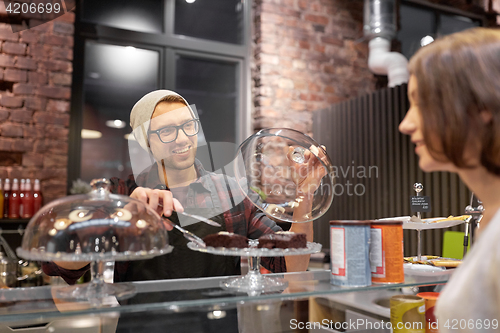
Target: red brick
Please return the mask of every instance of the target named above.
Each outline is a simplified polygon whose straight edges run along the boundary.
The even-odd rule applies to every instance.
[[[40,32],[49,32],[52,30],[52,26],[53,22],[52,21],[46,22],[47,21],[42,21],[35,19],[31,19],[29,24],[30,26],[30,30],[32,30]]]
[[[4,81],[13,82],[26,82],[27,80],[27,73],[25,70],[21,70],[9,68],[6,68],[4,72]]]
[[[26,123],[30,123],[32,120],[33,111],[25,110],[16,110],[11,112],[10,120],[14,122]],[[24,136],[24,131],[23,134]]]
[[[49,100],[46,109],[46,111],[68,112],[69,112],[70,108],[70,102],[62,100]]]
[[[0,126],[0,130],[1,136],[6,137],[22,137],[23,135],[23,126],[21,125],[9,122],[5,122],[7,123],[2,123]]]
[[[39,168],[43,167],[44,163],[44,156],[43,154],[35,153],[26,153],[28,154],[23,154],[22,163],[23,167],[35,167]]]
[[[40,111],[45,109],[46,104],[46,100],[45,98],[29,96],[25,98],[25,107],[28,109],[32,110],[36,110]]]
[[[31,58],[26,57],[22,57],[18,56],[16,60],[15,67],[17,68],[31,70],[35,70],[37,69],[37,65],[36,61]]]
[[[3,80],[4,70],[4,68],[0,68],[0,80],[4,81]]]
[[[67,154],[68,152],[68,142],[60,139],[58,140],[45,140],[46,142],[46,146],[49,152],[60,154]]]
[[[9,117],[10,113],[8,110],[0,110],[0,122],[5,120]]]
[[[329,21],[329,18],[325,16],[318,15],[314,15],[308,14],[310,15],[305,15],[305,20],[319,24],[323,25],[327,25]]]
[[[19,39],[19,33],[12,32],[12,28],[7,24],[3,23],[1,24],[0,25],[0,40],[17,42]]]
[[[17,95],[30,95],[35,93],[35,88],[34,86],[30,84],[21,83],[17,83],[13,85],[13,93]]]
[[[23,103],[23,99],[12,95],[2,94],[0,97],[0,104],[1,106],[17,108],[15,107],[22,107]]]
[[[23,43],[4,42],[2,45],[2,52],[9,54],[23,55],[26,54],[26,45],[27,44]]]
[[[71,60],[73,59],[73,51],[71,48],[67,48],[59,47],[53,46],[55,47],[51,47],[51,52],[50,54],[52,59],[56,59]]]
[[[68,158],[66,155],[46,154],[45,154],[43,158],[43,166],[44,168],[57,167],[66,167],[67,165]]]
[[[45,125],[37,125],[33,126],[25,126],[24,129],[24,137],[27,138],[44,138],[45,136]]]
[[[29,83],[37,85],[43,85],[47,84],[48,80],[47,74],[46,73],[36,72],[28,72],[28,79]]]
[[[23,138],[17,138],[19,139],[14,139],[12,145],[12,151],[27,152],[33,151],[33,146],[34,144],[32,140],[31,139]]]
[[[67,87],[63,87],[57,86],[58,87],[50,86],[42,86],[37,89],[37,94],[46,97],[56,99],[68,99],[69,101],[71,94],[71,89]]]
[[[53,24],[53,32],[55,33],[67,35],[73,35],[74,31],[74,24],[70,23],[63,22],[59,21],[54,21]]]
[[[50,54],[51,47],[50,45],[36,44],[30,44],[28,47],[28,54],[34,58],[37,59],[43,59],[48,58]]]
[[[40,37],[36,32],[29,30],[25,30],[20,32],[20,41],[26,43],[36,43],[40,42]]]
[[[43,70],[52,71],[57,71],[66,72],[68,73],[72,71],[72,64],[70,61],[50,60],[41,60],[39,64],[39,69]]]
[[[68,36],[50,35],[42,35],[41,39],[43,44],[53,45],[58,46],[65,46],[72,47],[74,41],[73,37]]]
[[[15,57],[13,56],[2,54],[0,54],[0,66],[5,67],[14,67],[15,61]]]
[[[55,125],[47,125],[46,128],[46,138],[53,139],[62,139],[67,140],[69,133],[69,129],[61,126]],[[69,114],[68,116],[68,124],[69,122]]]
[[[56,125],[69,126],[69,114],[54,113],[50,112],[46,112],[40,111],[42,112],[35,112],[33,116],[35,123],[40,124],[49,124]],[[49,133],[48,129],[47,130]]]
[[[46,152],[48,148],[46,142],[45,144],[45,140],[35,140],[34,145],[33,151],[36,153],[44,153]]]
[[[56,85],[71,86],[72,79],[72,75],[71,74],[63,73],[51,73],[49,77],[50,77],[50,83]]]
[[[53,21],[56,22],[61,22],[74,23],[75,21],[75,14],[69,10],[75,9],[74,8],[74,5],[68,5],[68,1],[67,0],[65,1],[67,8],[68,12],[65,14],[58,17],[58,18]]]
[[[321,39],[322,42],[328,44],[340,46],[344,46],[344,44],[343,40],[338,39],[330,36],[322,36]]]
[[[13,140],[9,138],[6,138],[0,137],[0,151],[12,151],[12,144]]]

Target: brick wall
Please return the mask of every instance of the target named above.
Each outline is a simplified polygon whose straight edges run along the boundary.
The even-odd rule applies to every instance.
[[[331,104],[375,90],[375,79],[367,67],[367,59],[368,49],[367,42],[358,40],[362,37],[363,11],[363,0],[346,1],[334,0],[254,0],[254,33],[253,37],[255,62],[252,67],[255,129],[270,127],[289,127],[311,134],[312,128],[312,111],[323,108]]]
[[[386,77],[378,77],[372,74],[367,67],[368,47],[367,41],[362,41],[363,7],[363,0],[254,0],[254,25],[253,38],[254,60],[252,67],[254,112],[254,130],[269,127],[289,127],[311,134],[312,128],[312,112],[337,102],[370,92],[386,83]],[[485,14],[485,9],[497,4],[500,0],[431,0],[430,2],[463,10],[472,13]],[[496,12],[487,14],[489,26],[497,20]],[[393,51],[399,46],[395,43]]]
[[[42,190],[46,203],[56,198],[66,195],[68,136],[73,49],[74,13],[70,12],[52,21],[18,33],[13,33],[10,25],[6,23],[7,19],[4,4],[0,0],[0,178],[37,178],[41,180]],[[35,18],[25,18],[24,23],[33,24],[41,23]]]

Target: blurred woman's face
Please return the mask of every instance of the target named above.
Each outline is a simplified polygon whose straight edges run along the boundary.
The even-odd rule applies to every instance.
[[[410,105],[410,107],[405,117],[399,126],[399,131],[404,134],[409,135],[412,143],[416,144],[415,152],[419,157],[419,166],[424,172],[441,171],[447,171],[456,172],[456,168],[451,162],[442,162],[435,160],[429,152],[424,141],[422,126],[423,126],[422,115],[418,102],[417,80],[415,76],[411,74],[408,84],[408,94]]]

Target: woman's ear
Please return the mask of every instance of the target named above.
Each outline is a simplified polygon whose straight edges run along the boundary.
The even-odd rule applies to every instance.
[[[484,111],[480,111],[480,115],[481,119],[485,125],[490,123],[492,121],[493,117],[492,113],[488,110],[482,110]]]

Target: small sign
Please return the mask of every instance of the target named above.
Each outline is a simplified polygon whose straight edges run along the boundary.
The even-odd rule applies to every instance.
[[[410,199],[411,211],[414,212],[431,212],[431,206],[430,197],[428,196],[411,196]]]

